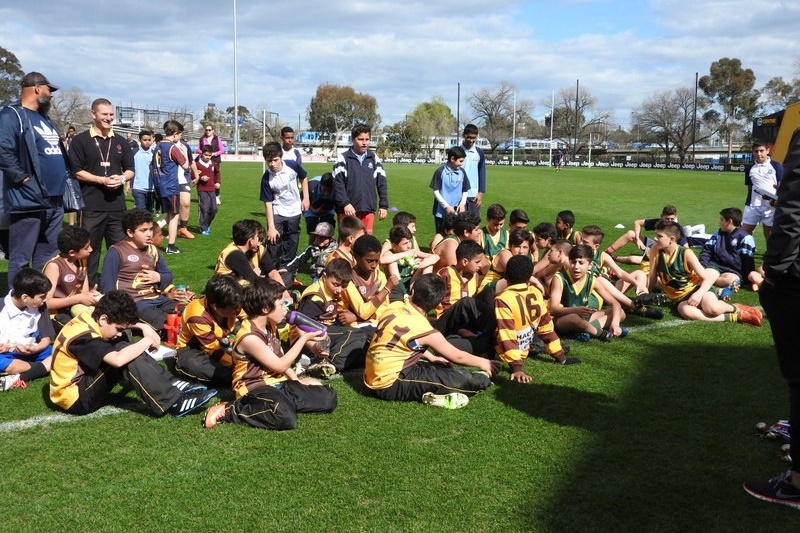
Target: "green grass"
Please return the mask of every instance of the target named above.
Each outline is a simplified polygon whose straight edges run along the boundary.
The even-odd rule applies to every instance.
[[[0,396],[0,430],[2,437],[0,491],[4,496],[1,531],[30,531],[51,523],[70,531],[542,531],[754,531],[785,527],[792,510],[760,503],[745,494],[740,485],[746,478],[772,475],[784,467],[777,456],[777,444],[754,437],[754,423],[786,417],[787,395],[776,365],[769,329],[730,324],[685,323],[670,315],[660,323],[633,317],[630,337],[610,343],[573,344],[573,352],[584,364],[564,368],[538,361],[525,362],[533,384],[510,383],[504,370],[492,387],[459,412],[434,409],[418,404],[382,403],[367,396],[357,372],[332,383],[339,395],[339,408],[329,416],[302,415],[296,431],[279,433],[226,425],[207,431],[200,428],[199,417],[153,419],[137,411],[13,431],[7,423],[53,414],[44,405],[45,381]],[[490,168],[486,203],[500,202],[509,210],[522,206],[534,221],[553,221],[558,210],[573,209],[579,226],[591,223],[604,227],[608,243],[636,218],[657,216],[665,203],[677,204],[681,222],[716,227],[720,208],[741,205],[745,195],[741,175],[668,171],[569,169],[557,174],[538,168]],[[264,220],[258,198],[259,164],[224,164],[223,202],[211,236],[179,241],[186,254],[167,257],[177,279],[199,290],[211,273],[218,252],[228,242],[231,223],[246,216]],[[430,179],[433,166],[389,166],[390,204],[418,215],[418,240],[425,244],[432,234]],[[756,305],[757,295],[742,290],[735,300]],[[130,411],[137,405],[132,395],[115,402]],[[375,235],[386,236],[390,222],[377,223]],[[329,165],[307,165],[311,174],[323,172]]]

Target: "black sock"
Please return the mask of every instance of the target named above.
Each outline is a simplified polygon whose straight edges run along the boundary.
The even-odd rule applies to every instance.
[[[50,373],[42,363],[32,363],[30,369],[24,372],[20,373],[20,378],[27,382],[43,377]]]

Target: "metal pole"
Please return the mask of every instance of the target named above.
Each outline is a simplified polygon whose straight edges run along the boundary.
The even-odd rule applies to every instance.
[[[555,118],[554,97],[554,91],[552,91],[551,96],[551,115],[550,134],[550,138],[549,161],[552,166],[553,138],[553,131]]]
[[[456,133],[455,131],[456,139],[456,145],[458,145],[458,137],[461,131],[460,122],[460,82],[458,82],[457,87],[457,105],[456,128]]]
[[[234,148],[234,152],[237,156],[239,153],[239,134],[238,111],[238,77],[237,54],[237,17],[236,0],[233,0],[233,35],[234,69]]]
[[[516,91],[515,90],[513,94],[513,98],[512,129],[512,166],[514,166],[515,160],[516,133]]]
[[[700,73],[696,72],[695,87],[695,92],[693,110],[692,135],[692,163],[696,162],[695,161],[695,153],[696,131],[697,108],[698,90],[699,78],[699,74]]]

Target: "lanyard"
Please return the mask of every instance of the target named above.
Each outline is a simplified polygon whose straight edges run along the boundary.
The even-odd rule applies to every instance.
[[[110,155],[111,147],[113,139],[109,138],[108,141],[108,147],[106,153],[104,157],[97,138],[95,138],[94,141],[98,150],[101,159],[100,166],[103,167],[104,176],[108,176],[108,169],[110,166]]]

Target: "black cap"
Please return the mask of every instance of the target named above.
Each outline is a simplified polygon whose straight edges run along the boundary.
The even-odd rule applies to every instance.
[[[22,78],[21,87],[33,87],[39,85],[45,85],[49,87],[52,92],[56,91],[60,88],[50,83],[44,75],[38,72],[30,72]]]

